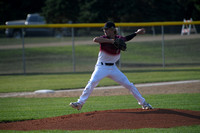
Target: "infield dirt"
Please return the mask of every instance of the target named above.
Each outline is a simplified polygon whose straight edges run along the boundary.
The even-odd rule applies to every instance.
[[[51,130],[55,129],[64,130],[107,130],[128,129],[151,128],[168,128],[172,127],[181,126],[200,125],[200,111],[196,111],[175,109],[164,109],[158,108],[153,110],[131,109],[110,110],[102,111],[96,111],[84,113],[66,115],[57,117],[34,120],[21,121],[17,122],[0,123],[0,130],[21,130],[25,131],[32,130]],[[168,85],[144,87],[138,87],[138,88],[142,94],[161,94],[184,93],[200,93],[200,82],[196,82],[194,83],[174,84]],[[106,95],[126,95],[130,94],[126,89],[122,88],[116,89],[101,89],[94,91],[93,96]],[[62,94],[58,93],[57,95],[53,94],[45,94],[29,95],[24,97],[43,97],[52,96],[50,97],[66,96],[66,93]],[[78,96],[75,92],[72,93],[67,96]],[[78,95],[82,92],[78,91]]]
[[[58,117],[48,118],[37,120],[33,120],[17,122],[7,123],[0,123],[0,129],[7,130],[21,130],[25,131],[30,130],[53,130],[57,129],[62,130],[105,130],[128,129],[151,128],[168,128],[172,127],[181,126],[200,125],[200,111],[196,111],[168,109],[155,109],[151,110],[133,109],[122,109],[118,110],[97,111],[84,113],[67,115]]]

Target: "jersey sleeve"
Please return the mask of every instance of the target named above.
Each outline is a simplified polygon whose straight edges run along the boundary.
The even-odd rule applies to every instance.
[[[137,34],[135,33],[128,35],[124,37],[119,35],[115,36],[118,38],[122,39],[126,42],[127,41],[129,41],[134,38]]]
[[[138,34],[135,33],[125,36],[126,41],[129,41],[134,38],[134,37]]]

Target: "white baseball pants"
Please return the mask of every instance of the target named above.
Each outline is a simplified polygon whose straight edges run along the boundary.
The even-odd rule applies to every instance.
[[[82,94],[78,100],[79,103],[83,105],[86,101],[92,92],[95,87],[97,86],[100,81],[101,80],[106,77],[110,78],[123,86],[129,90],[136,99],[139,102],[137,103],[141,105],[143,104],[145,100],[137,89],[134,85],[134,84],[130,82],[126,76],[118,69],[116,65],[110,66],[106,66],[105,64],[101,65],[102,64],[97,64],[93,73],[90,80],[89,81],[84,90],[82,93]]]

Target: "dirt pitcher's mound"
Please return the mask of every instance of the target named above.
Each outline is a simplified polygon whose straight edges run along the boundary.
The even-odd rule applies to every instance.
[[[45,129],[50,130],[54,129],[67,130],[106,130],[123,129],[127,129],[150,128],[168,128],[178,126],[200,125],[200,111],[181,110],[175,109],[155,109],[151,110],[133,109],[122,109],[118,110],[97,111],[84,113],[67,115],[58,117],[48,118],[36,120],[31,120],[18,122],[4,123],[0,123],[0,129],[7,130],[43,130]]]

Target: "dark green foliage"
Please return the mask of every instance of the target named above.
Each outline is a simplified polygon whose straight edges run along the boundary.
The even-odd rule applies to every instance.
[[[40,13],[45,16],[48,23],[67,23],[72,20],[75,23],[95,23],[104,22],[110,20],[117,22],[141,22],[164,21],[181,21],[185,18],[187,19],[192,18],[195,20],[200,20],[200,1],[198,0],[137,0],[45,0],[42,1],[38,0],[20,0],[16,1],[8,0],[0,0],[0,13],[1,17],[0,24],[4,24],[6,21],[10,20],[25,19],[28,13],[36,13],[34,12]]]

